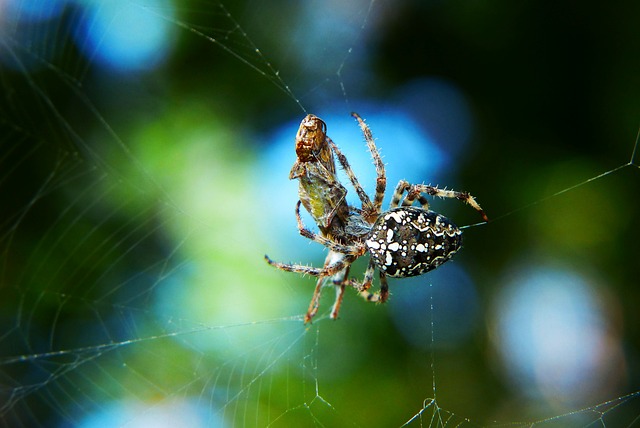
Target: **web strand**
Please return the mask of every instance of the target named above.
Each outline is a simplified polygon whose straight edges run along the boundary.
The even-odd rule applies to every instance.
[[[628,162],[512,209],[498,206],[488,210],[492,242],[469,243],[456,267],[466,272],[482,306],[464,340],[440,353],[447,332],[464,324],[461,317],[446,322],[437,311],[450,304],[433,293],[457,285],[448,277],[427,277],[429,297],[425,304],[416,298],[399,307],[400,280],[391,282],[392,299],[386,306],[364,304],[355,293],[346,294],[341,318],[318,317],[307,327],[300,312],[314,286],[309,281],[269,271],[261,256],[273,247],[309,264],[325,255],[314,246],[301,244],[295,229],[294,203],[282,202],[284,193],[295,199],[297,188],[286,189],[295,134],[286,133],[287,152],[276,152],[276,119],[287,110],[323,110],[352,124],[348,111],[370,110],[380,118],[412,118],[414,125],[434,112],[420,107],[433,100],[409,86],[396,93],[392,82],[421,80],[438,74],[474,91],[456,60],[489,56],[492,43],[481,18],[471,27],[450,7],[444,17],[433,4],[418,16],[420,27],[402,12],[411,5],[356,2],[345,12],[340,5],[313,5],[313,15],[301,23],[300,4],[283,3],[263,20],[264,4],[208,1],[161,3],[123,2],[167,23],[181,35],[165,65],[132,74],[100,64],[109,31],[95,41],[79,32],[102,25],[91,5],[107,10],[110,2],[77,2],[60,10],[40,10],[31,24],[9,20],[29,17],[36,2],[17,0],[0,7],[0,165],[0,314],[0,426],[108,424],[123,426],[177,420],[189,426],[389,426],[474,427],[504,415],[510,426],[549,426],[638,424],[640,392],[622,393],[620,387],[637,389],[629,372],[637,346],[632,328],[611,321],[633,317],[636,242],[632,214],[638,212],[632,197],[610,199],[602,224],[588,224],[592,233],[577,237],[579,257],[567,250],[566,261],[602,279],[594,288],[599,301],[605,301],[608,333],[599,351],[586,357],[617,362],[587,406],[579,389],[549,404],[530,397],[541,394],[536,377],[523,386],[510,383],[507,366],[487,343],[497,334],[488,315],[499,278],[517,267],[508,238],[524,229],[509,228],[505,219],[519,213],[542,211],[540,205],[568,197],[568,193],[638,166],[639,129]],[[335,32],[344,35],[337,55],[332,42],[312,38],[312,26],[322,27],[340,12],[345,14]],[[534,242],[523,233],[518,242],[524,258],[540,253],[562,263],[549,242]],[[217,93],[208,90],[218,75],[235,76],[255,75],[254,92],[243,90],[244,80]],[[419,344],[411,340],[418,323],[403,331],[402,319],[416,309],[427,326]],[[407,135],[394,130],[378,141],[390,156]],[[215,70],[204,69],[196,57],[219,54],[232,59]],[[447,354],[463,353],[473,364],[447,372]],[[351,153],[362,148],[360,135],[335,141]],[[204,40],[205,49],[185,58],[182,43]],[[393,39],[399,27],[420,28],[421,37]],[[415,155],[408,150],[398,162],[388,162],[404,174]],[[262,116],[234,117],[234,105],[250,106]],[[448,43],[464,41],[470,33],[478,37],[448,56]],[[463,385],[471,403],[449,393],[452,385]],[[141,40],[150,35],[139,20],[131,23]],[[111,17],[106,28],[114,28],[126,18],[122,13]],[[571,310],[583,302],[576,292],[568,301]],[[499,71],[498,67],[477,72],[486,80]],[[553,339],[563,331],[548,328],[540,335]],[[485,222],[464,226],[470,238],[476,231]],[[606,231],[607,242],[586,239]],[[426,282],[407,285],[416,294]],[[474,296],[454,295],[456,305]],[[603,374],[592,370],[582,383]],[[628,181],[631,196],[638,181]],[[296,41],[308,50],[293,50]],[[448,117],[436,108],[440,122]],[[578,333],[596,336],[586,327]],[[473,188],[474,195],[492,190]],[[521,414],[534,414],[523,424]],[[312,59],[303,67],[303,53]],[[612,345],[624,343],[624,353]],[[446,18],[434,26],[433,17]],[[460,380],[467,373],[478,377]]]

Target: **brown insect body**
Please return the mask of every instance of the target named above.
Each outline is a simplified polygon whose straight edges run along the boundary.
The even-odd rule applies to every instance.
[[[344,233],[344,229],[349,215],[349,208],[346,202],[347,189],[337,180],[335,163],[333,153],[326,140],[326,124],[316,116],[310,114],[303,119],[296,136],[295,147],[297,158],[289,174],[289,179],[299,179],[299,197],[302,204],[313,218],[324,236],[332,236],[337,238]]]

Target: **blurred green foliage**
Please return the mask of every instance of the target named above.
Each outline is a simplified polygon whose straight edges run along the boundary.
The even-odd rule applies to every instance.
[[[0,66],[0,255],[0,347],[1,419],[5,424],[74,426],[109,403],[132,399],[147,409],[188,398],[216,413],[207,422],[240,426],[399,425],[411,418],[436,391],[444,421],[423,420],[424,425],[445,425],[451,411],[455,422],[539,420],[639,390],[637,353],[640,345],[637,275],[640,184],[637,155],[634,165],[552,197],[548,197],[627,163],[631,157],[639,119],[640,63],[639,2],[619,1],[603,4],[567,2],[362,2],[338,29],[326,26],[326,33],[345,31],[335,58],[321,34],[305,39],[305,20],[326,20],[340,5],[314,4],[315,15],[304,15],[302,6],[283,1],[218,3],[207,1],[176,2],[176,43],[166,64],[148,74],[128,76],[96,69],[65,34],[79,12],[70,7],[59,20],[33,31],[50,34],[53,53],[5,35],[0,52],[39,59],[45,64],[32,70]],[[284,250],[281,243],[265,239],[265,229],[284,222],[294,230],[293,207],[288,218],[264,218],[269,197],[255,173],[269,148],[268,137],[282,122],[304,116],[294,98],[307,110],[334,108],[345,114],[392,98],[398,88],[424,76],[439,76],[454,82],[466,95],[476,120],[471,146],[456,159],[455,179],[473,193],[495,223],[466,230],[465,250],[456,261],[474,278],[484,310],[470,340],[456,349],[416,349],[401,337],[386,308],[368,305],[349,292],[338,322],[320,319],[307,328],[300,321],[315,282],[271,270],[261,259],[265,251]],[[590,402],[558,406],[533,400],[508,381],[493,344],[489,317],[494,299],[512,266],[527,262],[544,265],[550,261],[585,274],[597,283],[612,336],[624,346],[624,370]],[[314,54],[317,68],[301,60],[301,45]],[[611,414],[637,416],[630,405]],[[318,247],[315,260],[291,260],[320,264],[324,255]],[[267,171],[287,181],[288,169]],[[327,289],[322,307],[328,307],[332,292]]]

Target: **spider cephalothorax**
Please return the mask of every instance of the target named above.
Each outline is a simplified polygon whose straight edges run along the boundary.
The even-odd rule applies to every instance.
[[[297,160],[290,173],[290,179],[300,179],[299,200],[296,206],[296,217],[300,234],[327,247],[329,251],[323,268],[275,262],[265,256],[268,263],[279,269],[318,277],[315,291],[304,321],[309,322],[317,312],[322,286],[335,285],[338,293],[330,317],[336,319],[346,286],[355,287],[367,301],[385,302],[389,294],[386,276],[402,278],[419,275],[436,268],[451,258],[462,246],[461,230],[447,218],[430,210],[425,194],[462,200],[480,213],[484,221],[488,221],[487,216],[471,195],[424,184],[413,185],[403,180],[398,183],[391,201],[389,210],[383,212],[381,208],[386,188],[385,168],[368,126],[356,113],[352,113],[360,125],[375,165],[377,174],[375,195],[372,201],[359,183],[345,156],[327,135],[325,122],[313,115],[307,115],[301,123],[296,139]],[[339,182],[335,173],[334,154],[346,173],[361,202],[361,208],[349,206],[346,201],[346,189]],[[362,282],[348,277],[350,265],[368,251],[371,257]],[[301,202],[310,213],[320,230],[320,235],[305,228],[299,213]],[[380,279],[380,291],[372,294],[369,290],[377,267]],[[422,206],[413,206],[416,201]]]

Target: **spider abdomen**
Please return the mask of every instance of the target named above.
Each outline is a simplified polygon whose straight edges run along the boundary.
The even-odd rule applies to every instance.
[[[382,213],[376,221],[365,243],[376,266],[387,275],[393,277],[406,277],[417,276],[436,268],[448,260],[462,247],[462,231],[447,218],[437,213],[416,207],[398,207]]]

